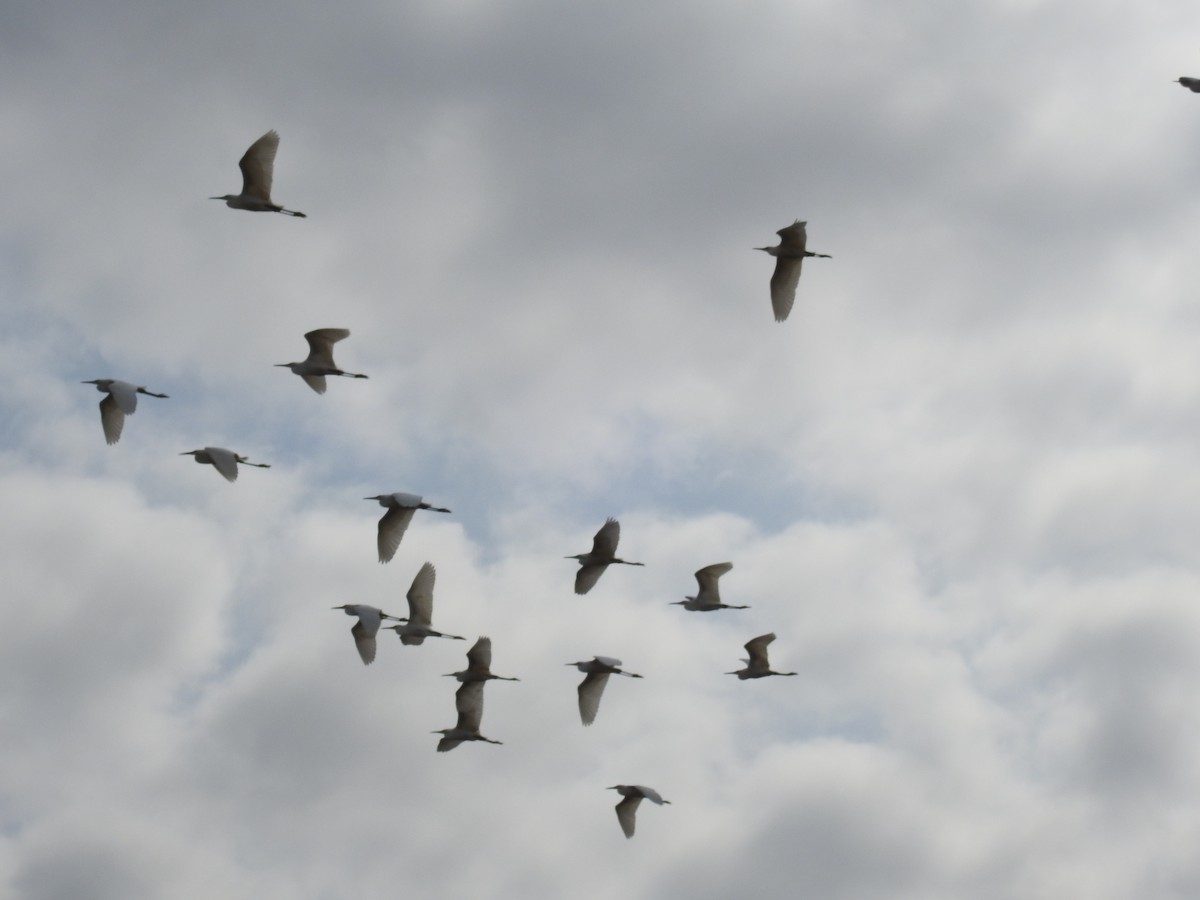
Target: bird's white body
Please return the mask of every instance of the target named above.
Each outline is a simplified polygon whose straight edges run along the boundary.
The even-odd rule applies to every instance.
[[[579,671],[586,673],[586,678],[578,685],[578,703],[581,720],[584,726],[590,726],[595,719],[606,684],[610,675],[617,674],[633,678],[643,678],[638,674],[626,672],[619,668],[622,664],[621,660],[604,656],[596,656],[592,659],[565,664],[576,667]]]
[[[815,253],[807,250],[806,222],[797,219],[793,224],[779,230],[780,244],[772,247],[753,248],[763,251],[776,258],[776,266],[770,282],[771,298],[774,315],[777,322],[785,321],[793,306],[804,259],[808,257],[832,258],[827,254]]]
[[[98,391],[107,395],[99,404],[103,432],[109,445],[117,444],[123,431],[125,415],[133,415],[137,408],[137,394],[141,394],[161,398],[167,398],[168,394],[151,392],[144,387],[115,379],[97,379],[81,382],[95,385]]]
[[[215,447],[206,447],[200,450],[188,451],[179,455],[192,455],[198,464],[211,464],[227,481],[232,482],[236,481],[238,476],[238,464],[264,468],[270,468],[269,464],[249,462],[247,457],[225,448]]]
[[[437,752],[446,752],[455,748],[463,741],[480,741],[498,744],[503,743],[481,735],[480,728],[483,709],[483,699],[484,681],[469,681],[461,685],[456,692],[456,707],[458,719],[455,727],[434,731],[443,736],[437,747]]]
[[[376,657],[376,637],[383,619],[403,620],[398,617],[385,613],[380,609],[366,604],[348,604],[332,608],[344,610],[347,615],[357,617],[359,621],[350,629],[359,655],[365,665],[369,665]]]
[[[733,568],[733,564],[729,562],[710,565],[702,568],[695,573],[699,588],[697,595],[693,597],[689,596],[683,601],[674,601],[672,605],[682,605],[687,611],[712,611],[720,609],[745,609],[749,606],[734,606],[722,603],[720,599],[718,582],[721,576]]]
[[[658,805],[670,804],[654,789],[639,785],[616,785],[606,789],[616,790],[624,797],[615,807],[618,820],[624,833],[627,838],[632,838],[635,832],[636,823],[635,818],[637,809],[643,799],[647,799]]]
[[[379,563],[389,562],[394,556],[413,516],[418,509],[449,513],[449,509],[436,507],[424,502],[419,495],[401,492],[363,498],[376,501],[388,510],[378,522],[377,546]]]
[[[781,676],[796,676],[797,672],[777,672],[770,669],[767,648],[777,637],[773,632],[752,639],[744,645],[750,658],[742,660],[747,664],[745,668],[725,674],[735,674],[741,680],[760,678],[772,675]]]
[[[464,683],[474,681],[501,680],[520,680],[517,678],[494,675],[490,670],[491,658],[491,640],[487,637],[480,637],[477,641],[467,652],[468,668],[454,673],[450,673],[447,677],[454,677],[460,682]]]
[[[272,129],[254,142],[239,161],[239,166],[243,179],[242,192],[236,195],[229,194],[210,198],[224,201],[229,208],[258,212],[275,212],[295,217],[306,217],[304,213],[286,209],[272,201],[270,196],[273,178],[273,167],[279,143],[279,134]]]
[[[426,637],[438,637],[463,640],[464,637],[441,633],[432,629],[431,622],[433,607],[433,592],[436,575],[436,570],[432,563],[426,562],[417,573],[406,596],[409,607],[409,615],[407,621],[402,624],[388,627],[396,631],[404,645],[421,645]]]
[[[631,562],[614,557],[620,537],[620,523],[615,519],[610,517],[595,535],[593,541],[593,547],[591,552],[564,557],[578,560],[580,565],[575,578],[575,594],[582,595],[588,593],[610,564],[621,564],[639,566],[645,565],[639,562]]]
[[[331,375],[362,379],[369,377],[364,374],[347,372],[337,366],[333,358],[333,345],[350,336],[350,330],[342,328],[322,328],[307,332],[304,336],[309,346],[309,353],[304,361],[276,364],[277,367],[286,367],[299,376],[318,394],[325,394],[327,387],[326,376]]]

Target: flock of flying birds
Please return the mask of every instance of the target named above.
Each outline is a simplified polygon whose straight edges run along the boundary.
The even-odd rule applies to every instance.
[[[403,645],[421,645],[428,636],[464,641],[463,637],[432,629],[433,598],[436,570],[432,563],[424,562],[407,593],[408,617],[398,617],[366,604],[346,604],[335,607],[358,619],[350,630],[362,662],[369,665],[376,658],[378,633],[382,627],[395,631]],[[441,735],[436,751],[447,752],[465,741],[502,742],[481,735],[484,684],[490,680],[520,680],[491,673],[491,638],[481,636],[467,652],[467,668],[449,675],[460,683],[455,700],[457,719],[455,726],[432,732]],[[304,218],[305,214],[274,203],[270,197],[279,136],[272,129],[252,144],[238,163],[244,180],[241,193],[214,197],[233,209],[277,213]],[[807,250],[806,222],[798,221],[779,230],[780,244],[758,248],[777,259],[769,289],[775,321],[784,322],[792,308],[804,258],[829,256]],[[328,375],[364,379],[369,376],[340,369],[333,359],[333,346],[351,334],[346,328],[320,328],[304,334],[310,350],[304,361],[276,364],[290,369],[318,394],[326,393]],[[380,564],[392,560],[417,510],[451,513],[449,509],[433,506],[414,493],[396,492],[363,499],[376,501],[387,510],[378,523],[377,547]],[[126,417],[136,412],[139,394],[159,398],[169,396],[116,378],[85,380],[106,396],[99,403],[103,435],[110,446],[120,441]],[[610,517],[595,534],[591,551],[566,557],[579,561],[574,588],[577,595],[587,595],[610,565],[644,566],[616,557],[621,524]],[[600,655],[568,664],[586,675],[577,688],[580,717],[584,727],[593,724],[610,674],[639,679],[643,676],[623,670],[619,659]],[[747,609],[721,602],[718,579],[734,567],[729,561],[706,566],[697,571],[698,594],[676,602],[689,611],[709,612],[724,609]],[[180,454],[191,455],[196,463],[212,465],[229,483],[237,480],[240,465],[268,468],[269,464],[249,461],[247,457],[225,448],[208,446]],[[634,835],[636,811],[643,798],[659,805],[668,804],[655,789],[639,785],[614,785],[622,799],[614,808],[626,838]],[[745,667],[730,673],[745,681],[773,675],[790,676],[796,673],[772,671],[766,650],[776,635],[768,632],[745,643]],[[383,626],[384,620],[393,620],[398,624]]]

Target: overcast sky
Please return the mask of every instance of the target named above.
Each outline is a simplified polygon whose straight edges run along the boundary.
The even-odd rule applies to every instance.
[[[0,12],[0,287],[6,326],[0,334],[0,597],[0,896],[27,899],[436,897],[721,900],[736,896],[861,900],[1117,900],[1200,896],[1200,421],[1200,99],[1171,81],[1200,71],[1196,4],[1063,2],[548,2],[17,2]],[[367,603],[403,615],[405,591],[424,560],[438,566],[434,627],[493,639],[495,671],[523,680],[488,684],[482,733],[501,741],[437,753],[467,641],[405,647],[385,632],[374,665],[361,665],[338,604]],[[281,133],[273,197],[308,219],[235,211],[206,198],[239,190],[238,157],[269,128]],[[807,219],[811,250],[791,318],[773,322],[763,246],[795,218]],[[369,380],[333,379],[322,397],[278,364],[304,358],[306,330],[348,327],[337,361]],[[414,491],[453,515],[418,514],[392,563],[375,561],[376,493]],[[608,515],[622,521],[621,555],[646,567],[613,567],[586,598],[573,595],[574,561]],[[117,446],[105,446],[90,378],[121,378],[171,396],[143,399]],[[644,680],[612,679],[593,727],[580,726],[572,660],[615,655]],[[667,604],[695,591],[694,570],[730,559],[723,599],[752,608],[701,615]],[[229,483],[180,452],[221,445],[273,465]],[[628,842],[612,813],[617,782],[655,786],[672,805],[644,805]],[[773,664],[798,678],[732,679],[746,640],[771,630]]]

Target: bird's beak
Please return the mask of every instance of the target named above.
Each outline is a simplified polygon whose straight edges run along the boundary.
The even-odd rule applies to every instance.
[[[213,199],[222,200],[226,198],[222,196],[221,196],[214,196],[207,199]]]
[[[289,365],[287,364],[273,364],[274,367],[286,367]]]

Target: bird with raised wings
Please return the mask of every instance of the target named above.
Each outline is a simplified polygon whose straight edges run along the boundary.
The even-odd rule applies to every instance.
[[[276,212],[295,217],[307,217],[304,213],[286,209],[272,201],[270,196],[272,187],[274,163],[280,140],[278,133],[272,129],[253,143],[238,162],[243,181],[241,193],[216,196],[209,199],[224,200],[228,207],[243,210]]]
[[[767,647],[777,638],[773,632],[753,638],[743,646],[748,654],[748,658],[741,660],[746,663],[746,667],[726,674],[735,674],[741,680],[759,678],[773,675],[782,676],[796,676],[797,672],[779,672],[770,670]]]
[[[616,519],[610,517],[594,536],[592,550],[587,553],[564,557],[578,560],[580,567],[576,574],[574,590],[576,594],[581,595],[588,593],[610,564],[622,564],[642,567],[644,563],[626,561],[615,556],[620,536],[620,524]]]
[[[707,565],[694,573],[700,589],[695,597],[689,596],[683,601],[673,601],[671,605],[681,605],[688,611],[711,611],[721,609],[745,609],[750,607],[742,605],[728,605],[720,601],[718,582],[721,576],[731,570],[734,565],[730,562]]]
[[[332,375],[363,379],[369,377],[364,374],[347,372],[337,366],[333,358],[333,345],[349,336],[350,330],[343,328],[322,328],[307,332],[304,336],[309,346],[309,353],[305,360],[283,364],[275,364],[276,367],[286,367],[299,376],[318,394],[325,394],[327,387],[326,376]]]
[[[431,624],[433,608],[433,592],[436,575],[436,569],[432,563],[426,561],[416,575],[406,596],[409,608],[409,615],[407,621],[396,625],[387,627],[396,631],[404,645],[421,645],[426,637],[437,637],[464,640],[464,637],[439,632],[432,629]]]
[[[467,652],[468,668],[454,673],[448,673],[447,677],[454,677],[460,682],[496,680],[521,680],[514,677],[499,676],[492,673],[490,669],[492,652],[491,641],[490,637],[480,637],[476,642]]]

